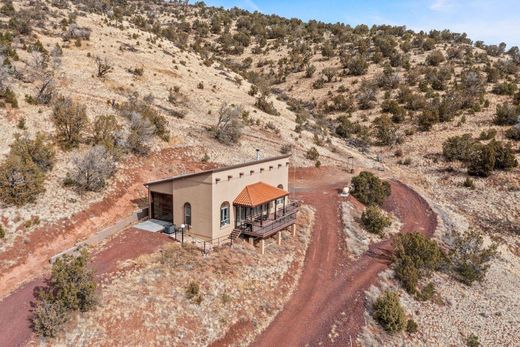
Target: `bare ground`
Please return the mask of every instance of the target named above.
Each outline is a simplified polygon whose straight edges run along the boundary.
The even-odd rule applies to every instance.
[[[39,277],[26,284],[0,302],[0,342],[0,346],[24,346],[33,336],[30,320],[32,313],[32,308],[31,304],[38,289],[46,283],[43,277]],[[119,234],[110,241],[105,248],[94,255],[91,266],[96,272],[96,276],[100,279],[107,276],[116,270],[119,263],[139,256],[140,255],[153,252],[167,242],[173,242],[166,235],[150,233],[129,229]]]
[[[344,346],[354,342],[364,323],[364,291],[377,280],[377,274],[388,267],[391,250],[391,241],[387,240],[370,246],[370,250],[356,260],[350,262],[342,241],[338,189],[342,187],[341,175],[319,174],[313,169],[298,171],[297,187],[311,186],[305,189],[299,188],[297,195],[307,203],[316,208],[317,222],[307,254],[302,277],[294,294],[290,299],[283,310],[272,323],[254,342],[252,346],[273,346],[277,345],[292,346],[319,345]],[[393,181],[392,186],[392,194],[385,203],[385,209],[397,215],[402,223],[401,232],[419,231],[429,236],[433,235],[437,224],[436,216],[425,200],[404,184]],[[306,184],[318,175],[323,179]]]

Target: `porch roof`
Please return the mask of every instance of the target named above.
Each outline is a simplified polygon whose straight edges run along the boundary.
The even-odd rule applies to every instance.
[[[244,206],[249,207],[255,207],[274,200],[287,196],[289,193],[283,189],[277,188],[263,182],[259,182],[246,186],[233,202],[235,206],[236,205]]]

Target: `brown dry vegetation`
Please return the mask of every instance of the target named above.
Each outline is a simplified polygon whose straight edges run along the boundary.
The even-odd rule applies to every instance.
[[[305,206],[299,216],[296,237],[287,232],[283,236],[282,245],[278,246],[274,240],[269,241],[265,256],[261,254],[246,242],[235,243],[233,247],[223,246],[205,257],[201,256],[200,249],[189,245],[182,247],[178,244],[167,245],[159,252],[121,264],[120,272],[111,277],[102,287],[103,296],[99,309],[78,318],[73,327],[54,342],[69,345],[85,344],[90,345],[106,344],[119,345],[207,345],[218,339],[233,325],[245,322],[252,327],[240,336],[240,342],[249,341],[262,330],[282,307],[298,278],[314,219],[314,212]]]

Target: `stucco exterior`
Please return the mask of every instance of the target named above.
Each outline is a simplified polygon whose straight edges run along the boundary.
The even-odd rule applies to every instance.
[[[230,235],[234,228],[236,216],[233,201],[246,186],[259,182],[263,182],[273,186],[288,190],[289,167],[289,155],[278,157],[260,160],[238,165],[210,170],[193,174],[174,177],[145,184],[149,191],[149,198],[153,192],[165,194],[171,194],[173,198],[173,223],[177,225],[184,224],[184,205],[189,202],[191,208],[191,221],[190,234],[206,240],[211,240]],[[230,205],[230,223],[221,227],[220,218],[220,208],[225,201]]]

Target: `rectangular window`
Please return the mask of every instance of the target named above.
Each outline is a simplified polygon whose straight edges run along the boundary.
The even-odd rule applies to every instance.
[[[221,227],[225,225],[230,224],[229,211],[229,206],[227,205],[222,207],[221,206],[220,215],[220,223]]]

